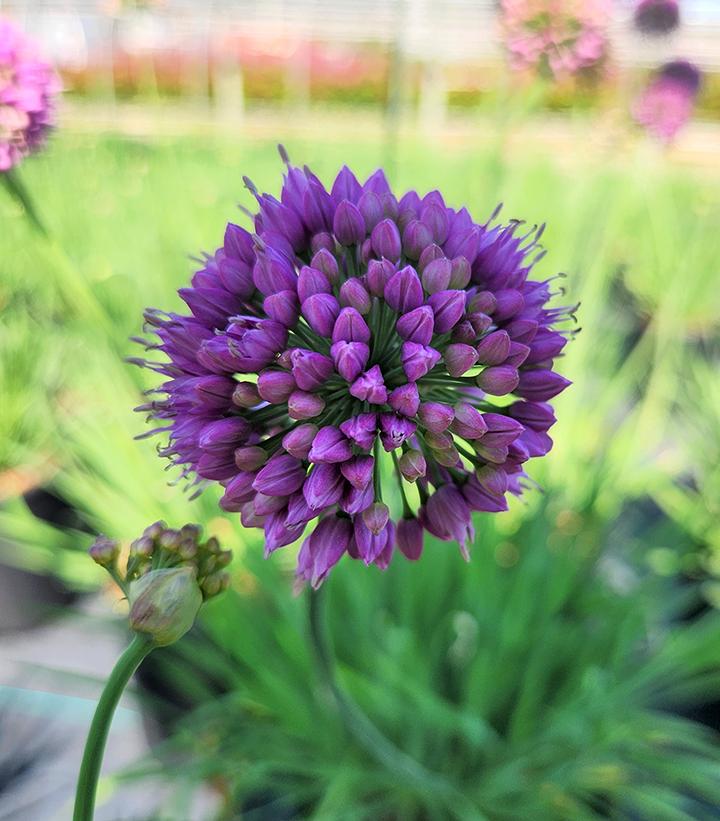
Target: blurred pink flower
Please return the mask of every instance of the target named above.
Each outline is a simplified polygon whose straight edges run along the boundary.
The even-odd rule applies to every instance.
[[[597,67],[606,58],[608,49],[607,29],[612,11],[612,0],[501,0],[501,21],[506,45],[513,67],[520,70],[532,69],[560,78],[574,75],[581,71]]]
[[[633,111],[634,119],[651,134],[666,143],[670,143],[692,116],[701,78],[700,71],[690,62],[683,60],[676,60],[663,65],[636,102]]]
[[[8,171],[25,157],[41,148],[53,123],[53,98],[60,90],[59,78],[51,66],[40,59],[34,46],[18,28],[8,20],[0,18],[0,172]]]

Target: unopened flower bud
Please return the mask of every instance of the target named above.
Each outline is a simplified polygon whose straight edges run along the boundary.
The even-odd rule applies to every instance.
[[[244,381],[238,383],[235,388],[232,396],[232,400],[235,405],[242,408],[251,408],[262,402],[256,385],[250,382]]]
[[[375,502],[362,513],[363,522],[373,535],[379,534],[385,527],[389,518],[389,508],[383,502]]]
[[[177,641],[190,630],[193,625],[203,599],[194,568],[187,566],[152,570],[131,583],[129,590],[130,611],[129,616],[130,627],[135,631],[147,635],[157,646],[167,646]]]
[[[402,475],[408,482],[413,483],[418,479],[424,477],[426,473],[427,466],[425,458],[421,452],[417,450],[411,449],[402,454],[399,460],[399,468]]]
[[[118,557],[120,547],[118,542],[103,536],[98,536],[90,548],[89,553],[92,559],[99,565],[103,567],[108,568],[112,566]]]

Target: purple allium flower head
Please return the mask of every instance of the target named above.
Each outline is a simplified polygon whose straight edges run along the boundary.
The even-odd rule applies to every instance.
[[[596,69],[602,66],[607,56],[608,48],[608,28],[612,13],[612,0],[501,0],[501,20],[506,46],[512,66],[519,70],[533,69],[543,75],[561,78]]]
[[[680,10],[678,0],[637,0],[634,12],[634,24],[641,33],[652,36],[668,34],[676,29],[680,22]]]
[[[34,44],[9,20],[0,18],[0,173],[8,171],[28,155],[41,149],[54,122],[54,99],[61,89],[60,80],[50,64],[40,59]]]
[[[235,225],[181,294],[190,310],[185,314],[146,312],[147,325],[159,338],[147,347],[160,352],[167,361],[146,363],[166,378],[158,398],[141,407],[158,421],[157,432],[169,432],[169,442],[161,451],[195,483],[214,480],[223,486],[222,509],[239,513],[244,526],[264,528],[266,554],[307,535],[298,557],[298,580],[318,586],[344,554],[385,569],[396,549],[411,560],[422,555],[424,531],[458,542],[466,555],[473,532],[471,511],[505,511],[505,493],[520,493],[527,459],[545,454],[553,444],[546,432],[556,420],[548,401],[569,383],[553,369],[569,334],[561,325],[573,315],[570,308],[548,308],[551,283],[532,280],[529,273],[542,254],[537,243],[542,229],[523,233],[517,220],[504,225],[474,222],[467,210],[448,207],[437,190],[423,197],[413,191],[395,199],[380,172],[361,185],[346,167],[328,191],[311,172],[289,166],[280,200],[251,189],[259,204],[254,235]],[[382,496],[389,482],[417,492]],[[386,501],[400,498],[403,510],[387,508]]]
[[[662,66],[634,105],[633,114],[636,121],[655,137],[665,143],[671,143],[677,134],[692,116],[701,81],[701,73],[696,66],[685,60],[675,60]]]

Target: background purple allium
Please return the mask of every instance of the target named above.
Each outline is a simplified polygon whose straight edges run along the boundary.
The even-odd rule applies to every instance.
[[[644,34],[651,35],[661,35],[670,33],[678,27],[680,20],[680,12],[678,0],[638,0],[634,12],[634,23],[637,29]]]
[[[0,172],[8,171],[25,157],[41,148],[53,123],[53,99],[60,90],[60,81],[52,67],[40,59],[34,46],[24,33],[8,20],[0,18]]]
[[[600,65],[607,56],[608,44],[607,29],[612,13],[612,0],[501,0],[501,21],[505,43],[512,65],[517,69],[534,69],[557,78],[563,78]]]
[[[633,114],[636,121],[647,129],[649,133],[666,143],[670,143],[692,116],[701,81],[701,74],[698,68],[686,60],[676,60],[663,65],[652,79],[635,104]]]
[[[179,293],[190,309],[189,315],[148,311],[145,318],[160,339],[153,347],[167,355],[168,362],[142,362],[168,378],[159,390],[165,397],[142,406],[170,436],[162,452],[197,482],[214,479],[225,488],[221,507],[240,514],[243,525],[264,528],[266,554],[295,541],[316,518],[298,556],[298,577],[316,587],[344,554],[386,568],[397,545],[410,560],[421,556],[424,529],[441,539],[457,541],[466,556],[473,534],[471,511],[505,511],[507,492],[520,494],[526,460],[546,454],[553,444],[547,432],[556,419],[548,402],[569,384],[552,366],[567,342],[567,333],[554,328],[570,316],[568,308],[547,308],[551,283],[527,278],[542,253],[537,244],[543,229],[474,222],[468,211],[449,208],[438,191],[394,196],[382,171],[374,172],[362,186],[346,166],[328,191],[312,172],[288,164],[280,199],[259,192],[246,180],[258,203],[254,234],[229,223],[221,246]],[[383,481],[395,484],[400,493],[383,494]],[[398,510],[391,512],[385,502],[399,496]]]

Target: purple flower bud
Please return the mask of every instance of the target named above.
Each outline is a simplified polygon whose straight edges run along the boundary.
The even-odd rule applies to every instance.
[[[511,341],[509,335],[503,330],[499,330],[491,333],[484,337],[477,346],[478,360],[481,364],[488,365],[498,365],[504,362],[509,354]]]
[[[447,289],[450,281],[451,273],[451,264],[449,259],[442,257],[431,262],[427,265],[422,273],[422,283],[425,290],[428,294],[433,294]]]
[[[345,307],[349,306],[354,308],[362,315],[368,314],[371,307],[370,295],[360,280],[356,277],[352,277],[345,281],[342,285],[339,292],[339,300],[341,305]]]
[[[418,260],[424,249],[433,242],[433,237],[432,232],[429,227],[419,220],[411,220],[403,231],[402,242],[404,252],[409,259]]]
[[[347,382],[353,382],[362,372],[366,365],[370,354],[370,350],[367,344],[360,342],[350,342],[340,341],[333,344],[330,350],[337,371]]]
[[[274,363],[285,370],[291,370],[292,366],[292,359],[291,359],[294,348],[288,348],[280,353]]]
[[[253,269],[253,280],[258,290],[264,295],[268,295],[284,290],[296,290],[297,275],[288,261],[278,254],[258,257],[258,259]],[[225,316],[230,315],[226,312]]]
[[[487,426],[482,414],[473,406],[465,402],[460,402],[455,405],[455,416],[450,426],[450,430],[465,439],[472,440],[481,438],[487,432]]]
[[[331,282],[324,272],[313,267],[303,266],[299,272],[297,284],[297,294],[301,304],[312,295],[320,293],[330,294],[332,290]]]
[[[532,401],[546,401],[560,393],[571,384],[570,380],[551,370],[540,369],[521,371],[517,392],[521,396]]]
[[[323,250],[327,250],[331,255],[335,249],[335,241],[331,234],[327,232],[319,232],[312,237],[311,244],[310,246],[313,253],[316,254]],[[316,264],[314,258],[311,262],[313,267],[322,267],[317,265]]]
[[[394,551],[395,543],[395,526],[391,519],[386,526],[385,530],[380,534],[378,538],[384,538],[385,544],[383,548],[372,563],[381,570],[386,570],[390,563]]]
[[[404,453],[399,460],[399,468],[402,475],[408,482],[412,483],[425,476],[427,467],[425,458],[421,452],[417,450],[411,449]]]
[[[531,350],[529,346],[513,341],[510,344],[509,354],[504,363],[518,368],[527,360]]]
[[[301,461],[287,454],[282,453],[272,457],[257,475],[253,483],[253,488],[257,491],[274,496],[288,496],[300,488],[305,480],[306,471]]]
[[[287,496],[271,496],[261,493],[257,493],[253,501],[253,505],[255,512],[258,516],[266,516],[285,509],[287,505]]]
[[[268,458],[268,454],[263,448],[256,445],[251,445],[236,449],[234,453],[234,460],[236,465],[240,470],[247,471],[255,471],[264,465]]]
[[[418,415],[421,425],[431,432],[440,433],[446,430],[450,425],[454,417],[454,411],[452,407],[443,403],[433,402],[422,402],[419,408]]]
[[[371,260],[373,252],[372,249],[372,244],[370,239],[368,236],[363,242],[360,247],[360,262],[363,266],[367,266]]]
[[[444,352],[443,357],[445,363],[449,374],[453,377],[459,377],[475,365],[478,360],[478,355],[475,349],[471,345],[460,343],[454,343],[447,346]]]
[[[398,227],[401,233],[402,234],[410,223],[411,222],[417,219],[418,214],[415,208],[409,207],[404,207],[399,203],[399,211],[397,221]]]
[[[357,550],[358,556],[368,565],[376,561],[387,545],[388,534],[387,527],[387,520],[383,527],[376,533],[371,530],[366,524],[363,512],[363,516],[354,518],[354,539]]]
[[[331,463],[344,462],[351,458],[352,454],[351,444],[338,427],[327,426],[320,429],[314,440],[307,459],[312,462]]]
[[[436,364],[440,361],[441,357],[440,353],[432,347],[420,345],[413,342],[404,342],[401,351],[401,358],[403,370],[410,381],[416,381],[428,374]]]
[[[298,387],[292,374],[282,370],[269,370],[262,370],[258,376],[257,389],[263,400],[272,404],[286,403],[291,393]]]
[[[251,408],[260,403],[261,399],[256,385],[250,382],[238,382],[234,389],[232,397],[232,401],[236,406],[244,408]]]
[[[398,413],[405,416],[412,417],[417,414],[420,403],[419,393],[417,386],[413,381],[394,389],[390,394],[388,400],[391,407]]]
[[[389,452],[401,446],[404,441],[414,434],[417,428],[415,423],[394,413],[382,413],[380,416],[381,441],[385,450]]]
[[[454,343],[460,343],[472,346],[477,339],[478,335],[473,326],[466,318],[456,324],[452,331],[451,338]]]
[[[427,246],[423,251],[417,264],[418,273],[422,274],[427,266],[436,259],[441,259],[445,258],[445,254],[438,245],[433,243]]]
[[[479,387],[488,394],[499,396],[505,395],[513,392],[519,383],[519,375],[517,369],[506,365],[502,365],[487,368],[480,373],[476,380]]]
[[[438,432],[428,431],[425,435],[425,442],[431,450],[436,451],[445,450],[454,446],[454,439],[451,433],[447,432]]]
[[[351,307],[345,307],[340,312],[334,325],[332,333],[332,342],[335,343],[340,341],[369,343],[371,338],[371,333],[367,324],[364,319],[356,309]]]
[[[333,220],[333,231],[339,243],[344,246],[349,246],[361,243],[365,237],[365,224],[364,219],[357,206],[347,200],[343,200],[337,207]]]
[[[293,527],[288,527],[285,522],[286,516],[285,511],[279,511],[269,516],[264,525],[265,544],[264,549],[264,556],[266,558],[277,549],[292,543],[300,537],[304,529],[304,525]]]
[[[387,390],[384,383],[382,372],[379,365],[375,365],[355,380],[350,388],[350,394],[361,401],[366,401],[372,404],[384,404],[387,400]]]
[[[304,300],[301,307],[302,313],[312,329],[322,336],[330,337],[336,320],[340,311],[340,306],[337,300],[332,294],[318,293],[311,296]]]
[[[374,464],[374,457],[367,455],[360,455],[352,458],[341,465],[341,473],[350,484],[355,488],[359,490],[365,489],[372,480]]]
[[[567,338],[560,333],[543,328],[536,335],[533,341],[526,359],[528,364],[536,364],[553,359],[559,355],[567,343]]]
[[[432,294],[427,301],[434,313],[434,332],[441,334],[450,331],[461,318],[465,311],[465,292],[457,290],[445,290]]]
[[[494,464],[501,465],[507,462],[509,455],[509,448],[505,446],[490,447],[485,445],[482,439],[474,442],[473,445],[476,452],[483,459]]]
[[[346,551],[353,532],[351,522],[347,519],[341,519],[335,516],[329,516],[321,521],[303,544],[298,559],[298,577],[310,582],[313,589],[318,589],[330,570],[342,557]]]
[[[338,264],[333,252],[334,248],[334,243],[332,243],[329,249],[325,247],[320,248],[314,255],[311,260],[311,268],[315,269],[323,273],[331,284],[338,281],[339,277],[339,269]]]
[[[471,277],[471,267],[466,257],[462,256],[457,256],[452,260],[449,287],[452,289],[462,289],[466,288],[470,281]]]
[[[371,295],[382,297],[387,283],[391,277],[396,271],[394,264],[386,259],[381,260],[369,260],[366,278]]]
[[[487,315],[479,312],[469,313],[467,319],[471,324],[475,332],[478,337],[484,334],[492,325],[492,319]]]
[[[434,323],[434,315],[431,307],[427,305],[423,305],[408,312],[399,317],[396,323],[396,329],[398,334],[402,339],[422,345],[428,345],[432,338]]]
[[[422,285],[414,269],[410,266],[406,266],[394,274],[386,284],[384,295],[387,302],[393,310],[402,313],[407,313],[423,304],[423,292]]]
[[[380,194],[380,197],[383,208],[383,212],[385,217],[391,220],[396,220],[399,213],[398,202],[395,196],[389,191]]]
[[[539,326],[538,322],[534,320],[524,319],[516,319],[505,325],[505,329],[512,340],[526,345],[530,345],[536,336]]]
[[[270,318],[289,328],[296,324],[299,314],[299,301],[294,291],[285,290],[265,297],[263,303],[264,310]]]
[[[383,502],[375,502],[362,512],[362,520],[364,524],[373,535],[378,535],[385,527],[389,519],[389,508]]]
[[[397,226],[393,220],[389,219],[384,219],[372,229],[371,236],[372,247],[377,256],[394,262],[399,259],[401,251],[401,245],[400,234]]]
[[[288,400],[288,415],[295,420],[302,420],[316,417],[321,414],[325,407],[325,401],[318,395],[300,390],[296,390],[290,396]]]
[[[323,386],[334,370],[334,363],[329,357],[316,352],[298,348],[293,350],[291,355],[292,369],[292,375],[298,387],[305,391],[314,391]]]
[[[364,489],[358,489],[351,486],[347,487],[339,503],[340,508],[350,516],[354,516],[360,513],[370,505],[374,499],[374,488],[372,483],[369,483]]]
[[[524,425],[536,431],[544,432],[548,430],[556,421],[553,409],[549,404],[545,403],[518,401],[509,406],[507,410],[510,415],[519,421]]]
[[[210,422],[201,429],[198,439],[199,448],[207,452],[227,452],[245,443],[250,432],[250,425],[246,420],[239,417],[233,417]]]
[[[497,306],[497,302],[493,293],[489,291],[480,291],[470,298],[467,308],[469,313],[482,313],[488,315],[492,314],[495,310]]]
[[[375,413],[362,413],[343,422],[340,426],[341,431],[358,447],[363,450],[368,450],[373,446],[377,431],[377,417]]]
[[[523,433],[524,429],[523,425],[519,422],[505,415],[496,413],[486,413],[482,415],[487,428],[487,432],[482,440],[485,447],[502,447],[510,445],[515,440]]]
[[[496,322],[508,319],[517,314],[523,309],[525,302],[524,298],[521,292],[513,289],[507,289],[495,292],[496,306],[493,317]]]
[[[317,426],[311,423],[307,423],[299,426],[291,430],[283,437],[282,442],[283,448],[294,457],[298,459],[306,459],[318,430]]]
[[[363,217],[365,225],[366,232],[370,233],[375,226],[383,219],[383,207],[379,196],[375,193],[371,191],[365,191],[361,196],[358,202],[358,208]]]
[[[239,511],[242,526],[248,528],[262,528],[264,525],[266,517],[258,516],[255,511],[252,500],[240,505]],[[229,512],[237,512],[235,509]]]
[[[421,220],[430,230],[432,236],[432,240],[439,245],[443,244],[447,238],[449,230],[449,220],[446,208],[437,203],[430,203],[421,210]]]
[[[424,524],[431,533],[441,539],[447,541],[454,540],[458,542],[462,555],[468,560],[468,542],[472,542],[474,535],[474,529],[471,522],[470,509],[461,492],[452,484],[445,484],[440,487],[428,500],[423,512]]]
[[[284,525],[289,528],[296,527],[299,525],[304,525],[313,519],[317,515],[317,511],[312,510],[309,506],[302,491],[298,491],[289,498],[287,508]]]
[[[246,472],[237,473],[235,470],[235,475],[228,483],[225,488],[225,492],[219,502],[221,508],[228,512],[238,512],[243,504],[249,502],[254,498],[255,494],[253,487],[253,483],[256,473]]]
[[[465,484],[462,489],[462,494],[464,498],[471,510],[483,512],[501,512],[508,509],[508,505],[503,495],[495,495],[488,492],[479,481],[476,476],[472,476]]]
[[[343,494],[344,480],[338,465],[330,463],[315,464],[304,483],[303,492],[306,501],[309,507],[314,510],[320,510],[337,503]]]
[[[398,522],[397,531],[397,545],[399,549],[407,559],[414,561],[419,559],[423,550],[424,530],[417,518],[413,517],[408,519],[403,518]]]
[[[506,492],[508,488],[508,478],[506,472],[501,468],[496,467],[492,465],[486,465],[477,470],[475,474],[480,485],[486,492],[493,496],[503,496]]]

